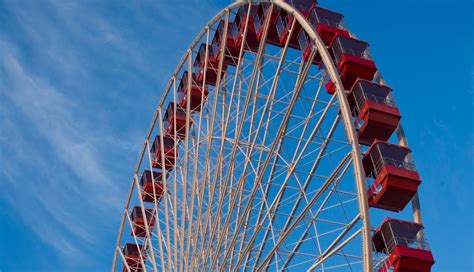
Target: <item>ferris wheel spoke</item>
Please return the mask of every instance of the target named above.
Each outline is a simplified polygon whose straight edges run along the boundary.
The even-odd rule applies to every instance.
[[[206,158],[204,166],[204,172],[200,180],[204,182],[208,179],[206,177],[210,167],[209,160],[210,156],[209,156],[211,148],[212,140],[213,128],[213,124],[216,118],[217,104],[218,96],[216,91],[214,101],[214,105],[211,116],[210,121],[207,117],[207,125],[206,129],[209,133],[207,139]],[[198,237],[197,233],[201,230],[201,222],[202,212],[204,201],[204,190],[202,189],[198,196],[198,200],[199,204],[198,207],[197,224],[194,236]],[[221,52],[225,46],[227,29],[228,25],[229,18],[229,14],[227,11],[225,22],[224,38],[221,42],[220,48]],[[219,61],[219,85],[222,71],[222,56]],[[189,266],[195,265],[195,261],[198,257],[194,254],[193,254],[191,262],[190,261]],[[198,240],[196,238],[193,243],[193,250],[197,250],[197,244]],[[205,242],[205,239],[201,238],[201,244]],[[207,73],[207,66],[205,68],[205,73]],[[204,79],[203,85],[204,87],[206,83]],[[206,53],[206,58],[208,57],[208,53]],[[205,65],[209,62],[206,60]]]
[[[325,250],[319,257],[319,259],[323,259],[328,257],[325,257],[329,255],[329,254],[338,244],[351,230],[360,219],[360,213],[359,213],[345,226],[343,230],[334,240]]]
[[[332,186],[333,190],[330,190],[321,204],[314,215],[312,213],[311,217],[316,221],[319,215],[324,209],[323,209],[333,193],[339,184],[342,179],[341,177],[344,175],[348,168],[349,164],[347,164],[344,170],[341,171],[341,173]],[[318,248],[320,256],[324,254],[321,250],[321,246],[318,237],[329,234],[327,233],[318,234],[316,227],[316,224],[309,224],[302,237],[305,237],[307,234],[311,225],[313,225],[315,230],[315,237],[318,242]],[[283,266],[283,270],[286,268],[293,257],[295,252],[298,247],[300,247],[303,242],[302,238],[301,240],[296,243],[295,247],[291,253],[288,257],[286,262]],[[358,214],[355,219],[349,225],[344,227],[346,230],[350,230],[360,217]],[[342,238],[346,232],[342,232],[340,236]],[[324,271],[324,266],[322,266],[322,270]],[[334,230],[338,232],[338,229]]]
[[[286,53],[288,46],[286,45],[283,49],[279,61],[273,80],[272,85],[270,92],[269,98],[267,98],[267,103],[265,103],[265,108],[263,109],[263,113],[258,125],[257,126],[254,140],[252,146],[253,148],[255,145],[255,141],[258,135],[258,131],[260,130],[266,111],[269,102],[271,101],[270,112],[274,102],[274,95],[281,69],[283,65],[285,59]],[[251,217],[249,212],[245,217],[245,227],[242,233],[242,239],[240,245],[241,249],[245,241],[245,237],[247,233],[247,228],[249,225],[247,220]],[[266,138],[266,133],[271,115],[268,113],[268,119],[266,123],[266,128],[264,129],[265,133],[264,138]],[[260,155],[259,161],[260,163],[264,151],[262,148]],[[263,206],[267,201],[263,198],[261,210]],[[239,250],[238,258],[240,258],[242,252],[243,251]],[[240,230],[236,227],[234,236]],[[232,255],[233,253],[232,247],[228,247]],[[265,193],[268,189],[270,185],[268,183]],[[275,160],[279,157],[276,155]],[[232,256],[229,260],[233,260]],[[239,216],[235,217],[239,219]],[[262,142],[266,142],[264,140]],[[239,210],[240,212],[240,205]],[[227,250],[224,251],[227,252]],[[272,11],[267,11],[270,12]],[[266,34],[266,29],[265,32]],[[249,138],[250,140],[250,135]]]
[[[125,210],[126,216],[127,219],[132,232],[132,236],[139,253],[139,260],[142,266],[145,267],[145,259],[146,253],[143,252],[143,248],[141,248],[139,241],[138,243],[138,238],[135,232],[134,226],[130,217],[128,210]],[[146,267],[145,270],[146,272]]]
[[[277,167],[277,163],[281,156],[275,156],[272,165],[266,187],[264,192],[262,195],[262,199],[260,207],[258,210],[257,221],[255,222],[260,222],[262,214],[263,216],[264,206],[268,210],[268,206],[266,198],[267,198],[270,188],[272,184],[272,178],[274,175]],[[282,54],[281,59],[278,66],[276,76],[272,84],[272,102],[270,106],[270,113],[275,101],[273,99],[274,94],[274,90],[276,86],[281,69],[280,68],[284,59],[286,54],[286,50],[289,49],[287,43],[283,50]],[[268,125],[270,124],[270,119],[271,115],[269,113],[268,118],[265,124],[264,134],[262,142],[265,142],[266,135],[269,129]],[[244,269],[248,267],[249,258],[252,254],[245,254]],[[248,221],[249,216],[250,218],[250,212],[247,216],[246,221],[244,225],[246,227],[243,232],[246,235],[248,231],[247,230],[249,226]],[[242,255],[242,247],[245,241],[245,235],[242,240],[240,249],[239,250],[239,254],[238,259],[240,259]],[[264,162],[262,160],[263,152],[260,152],[258,161],[260,163]],[[266,237],[263,239],[266,240]]]
[[[282,198],[284,194],[286,189],[286,185],[289,179],[296,167],[299,162],[300,156],[297,160],[292,163],[292,167],[290,167],[283,183],[283,185],[281,189],[278,193],[274,201],[271,206],[271,207],[275,206],[276,207],[274,211],[276,213],[277,213],[280,206],[279,203]],[[259,262],[258,261],[261,255],[262,250],[264,247],[270,230],[271,229],[267,228],[263,237],[263,242],[260,247],[260,250],[257,251],[257,255],[255,264]],[[315,130],[317,130],[321,121],[315,126]],[[326,109],[328,109],[331,104],[332,103],[328,103]],[[320,120],[325,117],[324,116],[324,112],[323,115]],[[272,220],[274,219],[270,218],[270,222],[274,221]],[[300,154],[304,154],[303,150]],[[256,230],[255,235],[259,232],[257,231]],[[307,146],[305,146],[304,150],[305,150]],[[302,191],[303,195],[304,191]],[[267,214],[268,216],[268,211]]]
[[[247,193],[249,192],[244,188],[241,189],[243,190],[234,190],[238,193],[239,197],[239,201],[236,202],[238,203],[244,203],[246,199],[248,199]],[[242,205],[237,205],[237,210],[235,218],[231,220],[231,226],[235,223],[237,219],[241,217]],[[242,247],[243,243],[243,241],[245,241],[246,234],[247,234],[245,230],[243,230],[241,236],[242,234],[240,246]],[[255,175],[257,172],[257,167],[252,166],[252,164],[250,161],[251,168]],[[229,240],[230,239],[225,239],[225,244],[226,248],[224,248],[224,253],[227,249],[228,251],[227,247]],[[232,262],[233,258],[234,251],[233,249],[229,247],[231,251],[231,255],[230,259]],[[250,218],[250,214],[247,214],[245,221],[248,222],[249,218]],[[231,201],[228,202],[229,206],[229,210],[233,209],[232,208],[231,203],[232,205]],[[232,231],[232,228],[229,228],[229,231]],[[237,187],[235,186],[231,186],[230,188]],[[240,235],[236,233],[235,235]],[[239,253],[240,255],[240,251],[238,251]],[[224,265],[226,265],[225,262]]]
[[[163,245],[161,229],[161,225],[159,221],[159,212],[158,197],[156,197],[155,196],[153,200],[154,208],[153,214],[154,214],[157,227],[156,226],[157,232],[158,242],[161,265],[164,266],[165,264],[163,250]],[[151,157],[149,141],[147,138],[145,142],[146,148],[146,152],[148,159],[150,169],[153,169],[152,162],[152,157]],[[154,171],[151,171],[151,179],[155,181],[154,172]],[[153,195],[156,196],[157,194],[155,187],[154,185],[153,187]],[[153,256],[154,254],[152,250],[152,252]],[[153,257],[154,260],[154,255]]]
[[[145,211],[145,207],[143,202],[139,183],[138,182],[138,178],[136,172],[134,176],[135,177],[133,177],[140,205],[141,212],[143,216],[144,220],[145,230],[146,237],[147,247],[150,252],[151,260],[153,267],[153,268],[156,272],[156,264],[154,252],[152,243],[151,242],[151,238],[150,223],[147,221],[149,220],[146,212]]]
[[[304,136],[308,127],[309,123],[309,120],[313,117],[312,114],[315,109],[316,104],[319,102],[318,99],[323,86],[325,81],[325,77],[323,77],[320,81],[318,88],[316,92],[314,100],[312,102],[310,110],[304,123],[304,127],[300,135],[300,141],[298,141],[297,145],[296,145],[294,154],[291,160],[291,161],[295,161],[295,159],[298,153],[300,147],[303,142]],[[308,142],[312,141],[308,138]]]
[[[184,256],[184,241],[186,224],[187,194],[187,182],[188,176],[187,174],[189,157],[189,153],[183,156],[183,164],[178,164],[183,166],[181,175],[182,179],[181,186],[181,203],[178,207],[178,186],[177,175],[174,175],[174,191],[173,204],[176,216],[175,219],[174,233],[175,245],[175,267],[179,270],[183,268]],[[189,151],[190,125],[191,114],[190,107],[191,103],[187,103],[185,111],[186,112],[184,146],[186,151]],[[187,73],[190,80],[188,80],[187,85],[188,90],[191,90],[193,77],[192,72],[193,58],[193,53],[191,49],[188,50],[187,71],[184,72]],[[175,140],[175,145],[177,145],[177,127],[176,122],[174,122],[175,130],[174,134]],[[178,227],[178,211],[181,210],[180,227]],[[187,91],[187,101],[191,101],[191,91]],[[174,93],[176,93],[176,81],[174,87]],[[175,115],[176,116],[177,107],[175,107]],[[177,102],[177,99],[173,100]]]
[[[258,223],[261,219],[262,214],[263,216],[264,205],[267,205],[265,201],[267,197],[270,190],[271,184],[271,180],[275,172],[275,170],[277,166],[276,164],[279,158],[278,156],[275,156],[274,161],[272,164],[272,167],[270,171],[269,179],[266,186],[265,191],[263,195],[263,199],[260,206],[257,217],[257,221]],[[245,236],[247,233],[246,229],[243,233],[244,233],[244,237],[243,237],[239,251],[238,259],[240,259],[242,255],[241,253],[243,249],[242,247],[243,247],[245,240]],[[251,254],[247,254],[245,255],[244,266],[244,271],[248,267],[248,263],[250,259]],[[245,223],[245,225],[248,225],[250,214],[248,214]],[[265,237],[264,240],[266,240]],[[259,252],[261,251],[256,251]]]
[[[275,155],[275,160],[270,171],[269,178],[267,182],[267,186],[263,195],[263,200],[259,209],[257,218],[257,222],[259,222],[261,217],[263,213],[263,208],[266,204],[268,210],[268,206],[266,201],[266,197],[272,181],[272,177],[276,168],[276,163],[280,157]],[[288,47],[288,41],[283,49],[282,55],[280,61],[278,65],[276,76],[280,77],[279,76],[282,66],[282,62],[285,58]],[[270,112],[272,111],[271,109],[275,101],[273,100],[274,90],[276,87],[277,82],[279,78],[275,78],[272,84],[272,103],[270,106]],[[266,122],[266,126],[264,130],[264,136],[262,142],[265,142],[265,138],[266,138],[271,115],[268,115],[268,119]],[[245,262],[244,267],[247,268],[248,263],[250,254],[245,254]],[[263,153],[261,151],[259,161],[262,161],[262,157]],[[290,31],[292,33],[294,26],[294,22]],[[247,234],[247,229],[244,229],[244,233]],[[239,260],[241,255],[239,250]],[[244,239],[241,244],[243,246]],[[248,227],[247,221],[246,226]],[[269,227],[271,228],[271,224]],[[264,239],[266,239],[266,235]]]
[[[230,199],[238,197],[241,203],[244,190],[234,190],[236,194],[226,192],[227,188],[222,188],[225,190],[221,190],[221,195],[228,195],[227,199],[228,211],[232,212],[231,203],[232,202]],[[231,166],[234,168],[229,170],[230,175],[229,178],[230,186],[228,187],[231,192],[234,187],[233,182],[233,173],[235,173],[235,166]],[[224,243],[224,252],[227,248],[227,246],[229,231],[224,232],[226,233],[221,234],[221,237],[216,239],[218,240],[223,239]],[[252,124],[254,121],[254,117],[257,113],[255,98],[254,101],[252,110],[252,114],[250,116],[251,121],[250,128],[254,127]],[[248,144],[238,141],[240,142],[234,142],[234,146],[235,144],[243,154],[245,152],[239,148],[241,145],[245,145],[248,149],[250,147],[250,143]],[[237,206],[236,218],[238,218],[240,214],[241,208],[240,206]],[[257,84],[260,84],[260,72],[258,75]],[[246,139],[250,140],[251,136],[250,132]],[[250,160],[246,154],[246,160]],[[258,96],[257,92],[254,97]],[[256,89],[258,90],[259,88],[257,85]],[[254,167],[251,168],[255,169]],[[226,183],[228,182],[223,182]]]
[[[178,184],[176,171],[175,170],[172,180],[172,195],[168,195],[171,197],[171,201],[170,205],[172,212],[173,233],[172,237],[173,243],[173,267],[178,270],[178,235],[179,231],[178,222],[178,209],[177,200],[178,198],[177,193],[178,189],[177,188]],[[178,145],[179,142],[177,126],[176,122],[173,122],[173,134],[174,150],[178,150],[179,146]],[[172,90],[173,101],[177,101],[177,89],[176,76],[173,76]],[[177,116],[177,108],[176,103],[173,108],[173,116]],[[174,161],[177,161],[177,152],[174,152]],[[190,58],[189,57],[190,52],[188,50],[186,58]],[[163,161],[165,160],[164,152],[162,155]]]
[[[197,237],[201,237],[201,241],[203,244],[206,240],[202,236],[198,236],[198,234],[202,229],[201,222],[202,224],[202,213],[204,202],[204,197],[205,189],[201,188],[200,192],[198,194],[198,202],[197,221],[196,219],[197,225],[194,234],[195,239],[193,243],[193,251],[194,251],[197,251],[198,247],[197,248],[198,239]],[[210,143],[211,139],[210,141],[209,138],[212,136],[208,136],[208,142],[207,146],[205,162],[203,168],[203,170],[202,181],[206,182],[208,180],[205,178],[207,171],[208,173],[210,167],[209,160],[210,156],[209,154],[211,146]],[[195,252],[193,252],[192,259],[191,263],[190,261],[190,266],[194,266],[197,261],[198,257]],[[212,186],[208,183],[207,185],[203,185],[206,186],[210,187]],[[210,131],[209,127],[207,127],[207,131]],[[207,116],[207,121],[209,118],[209,116]]]
[[[164,195],[164,202],[165,226],[169,226],[170,226],[169,211],[168,202],[173,202],[170,198],[169,190],[170,186],[168,186],[168,181],[167,174],[168,176],[167,168],[163,166],[163,173]],[[167,255],[167,260],[168,258],[167,265],[169,270],[171,270],[174,264],[172,261],[173,256],[170,235],[170,227],[165,228],[166,235]],[[164,141],[162,133],[160,133],[160,137],[161,155],[162,165],[166,165],[165,159],[164,148]],[[161,106],[158,110],[158,116],[159,130],[164,132],[163,125],[163,119]],[[175,82],[174,80],[173,78],[173,82]]]
[[[315,269],[326,260],[330,257],[337,253],[339,251],[348,243],[356,237],[361,234],[362,230],[363,229],[359,229],[342,242],[336,247],[332,250],[328,252],[324,255],[321,255],[321,256],[318,260],[314,262],[308,270],[308,271],[312,271]]]
[[[298,224],[306,215],[310,209],[336,178],[338,174],[350,160],[350,153],[343,158],[343,159],[338,165],[335,169],[331,175],[321,186],[317,192],[295,220],[294,220],[292,224],[285,228],[276,244],[262,262],[257,268],[257,270],[261,270],[262,268],[267,266],[267,265],[273,258],[276,251],[282,244],[291,232],[296,228]]]
[[[262,56],[265,46],[265,39],[264,37],[260,43],[257,55],[255,64],[250,81],[249,86],[248,95],[245,102],[243,110],[243,114],[245,117],[252,95],[253,91],[253,87],[258,74],[260,68],[260,64],[262,60]],[[214,238],[214,234],[217,224],[219,224],[221,211],[220,208],[218,208],[217,219],[211,231],[210,236],[210,242],[204,254],[204,259],[203,270],[206,270],[208,257],[212,246],[212,242]],[[242,118],[236,132],[235,138],[239,140],[242,131],[244,118]],[[237,146],[234,146],[232,152],[231,158],[229,162],[229,167],[232,167],[237,149]],[[219,252],[222,243],[222,239],[217,240],[216,252]],[[224,187],[228,186],[227,185],[229,172],[227,172],[225,179]],[[250,15],[251,6],[250,4],[246,15]],[[219,207],[221,207],[222,205],[222,196],[219,199]],[[246,26],[247,28],[250,16],[247,16],[246,21]],[[220,155],[217,165],[221,167]],[[215,263],[215,262],[211,262],[211,271]],[[228,226],[228,221],[226,220],[225,226]],[[244,38],[243,44],[245,44],[246,39]]]
[[[282,271],[285,271],[292,259],[296,254],[298,251],[298,250],[303,243],[303,242],[306,238],[308,235],[311,228],[312,224],[307,224],[307,226],[292,249],[286,259],[281,268]],[[318,250],[320,251],[320,249],[318,246]]]
[[[249,254],[243,254],[243,248],[246,238],[246,236],[250,230],[256,226],[250,224],[249,221],[252,212],[250,211],[246,216],[244,224],[243,223],[244,228],[242,232],[243,236],[240,243],[237,260],[240,260],[242,256],[249,256]],[[251,209],[256,211],[260,214],[263,209],[265,206],[267,210],[268,208],[267,196],[270,186],[269,182],[264,190],[261,183],[259,186],[262,195],[260,209]],[[256,199],[255,197],[256,203],[255,201],[255,206],[259,205],[257,197]],[[270,172],[274,172],[273,171],[275,164],[272,164],[272,168]],[[238,235],[237,231],[239,231],[237,228],[235,231],[235,235]],[[278,156],[275,156],[275,162],[278,158]],[[231,263],[233,259],[231,254],[231,258],[230,257]],[[241,207],[241,205],[240,204],[239,207],[239,211]],[[237,215],[236,220],[240,217],[238,216]],[[269,226],[270,229],[273,226]],[[230,253],[233,254],[233,251]],[[262,162],[260,159],[260,163]],[[258,222],[259,220],[255,221]],[[273,234],[273,229],[272,232]]]
[[[316,236],[315,237],[317,240],[321,236],[327,235],[333,232],[337,232],[341,230],[345,230],[340,235],[336,240],[340,240],[353,225],[359,218],[361,216],[357,215],[353,221],[346,226],[344,223],[330,222],[339,224],[343,226],[343,228],[338,228],[332,231],[320,234],[319,234],[315,231]],[[316,210],[316,215],[312,215],[312,221],[317,222],[315,221],[320,221],[324,222],[326,220],[318,219],[318,214],[324,209],[321,209],[325,206],[327,201],[331,195],[332,191],[326,196],[326,197],[320,207]],[[287,267],[292,257],[296,254],[293,254],[297,251],[295,249],[297,248],[303,243],[303,239],[295,243],[295,248],[289,256],[286,262],[283,266],[283,269]],[[337,178],[333,186],[333,188],[337,187],[338,184],[341,178]],[[309,230],[310,224],[302,235],[302,237],[306,237],[305,236]],[[347,166],[339,176],[343,176],[348,167]],[[321,269],[324,271],[324,265]],[[316,227],[316,225],[313,226]],[[317,247],[320,248],[320,246]],[[329,222],[331,221],[326,221]]]
[[[262,108],[262,117],[256,129],[252,130],[248,137],[249,141],[251,141],[252,135],[254,131],[255,133],[254,140],[257,137],[260,129],[263,118],[267,112],[268,103],[271,101],[273,103],[272,99],[274,92],[270,89],[270,97]],[[260,150],[260,158],[258,159],[259,165],[262,161],[261,158],[265,152],[269,152],[267,148],[258,148],[258,144],[256,144],[255,140],[248,144],[249,149],[249,153],[254,149]],[[245,219],[246,223],[244,225],[244,229],[242,232],[242,236],[243,236],[241,240],[240,247],[242,247],[247,233],[248,221],[250,217],[250,214],[248,214]],[[236,218],[240,218],[241,205],[238,205],[238,210]],[[234,252],[233,248],[229,248],[230,252],[231,252],[231,256],[230,260],[233,260],[232,256]],[[255,175],[257,174],[257,170],[259,166],[255,167],[252,167]],[[251,164],[250,160],[249,155],[246,155],[248,163]],[[243,194],[244,190],[240,190],[240,196]],[[264,201],[266,200],[262,201],[262,205],[266,202]],[[256,100],[253,105],[256,106]],[[224,248],[224,252],[228,251]],[[276,75],[278,77],[278,71]],[[250,127],[254,127],[251,124]],[[240,200],[239,203],[243,203]],[[255,96],[258,97],[257,93]],[[254,116],[256,114],[251,114]],[[266,136],[264,134],[264,139]],[[245,173],[245,169],[243,172]],[[240,256],[240,250],[239,253]]]
[[[124,255],[122,251],[118,245],[116,248],[116,254],[117,252],[120,256],[127,272],[131,272],[130,268]]]
[[[193,217],[194,215],[195,195],[198,195],[197,189],[199,178],[198,168],[200,160],[199,156],[201,141],[201,136],[203,116],[203,109],[199,113],[199,121],[197,125],[197,137],[196,142],[191,149],[194,150],[194,156],[193,177],[193,181],[191,193],[190,210],[190,215],[188,219],[188,231],[185,256],[185,266],[187,270],[191,264],[188,260],[190,253],[191,248],[191,244],[194,244],[193,236],[192,235],[194,223]],[[204,90],[206,87],[205,83],[206,81],[209,52],[210,31],[207,27],[206,40],[205,65],[204,70],[203,82],[201,88]],[[204,104],[204,95],[201,95],[201,105]]]
[[[295,245],[293,249],[288,256],[282,268],[283,269],[287,268],[291,260],[294,256],[296,254],[297,250],[301,245],[303,243],[306,236],[309,232],[311,226],[314,226],[315,237],[317,241],[317,248],[321,254],[321,247],[319,241],[319,237],[326,234],[318,234],[315,222],[320,221],[325,221],[318,218],[321,211],[326,204],[335,188],[337,187],[341,180],[341,177],[344,176],[350,164],[346,164],[344,168],[340,173],[338,178],[336,178],[332,186],[333,190],[329,190],[329,192],[324,199],[319,207],[314,214],[310,211],[311,216],[310,223],[300,237],[300,239],[293,244]],[[307,203],[306,196],[302,194],[299,194],[298,201],[300,200],[300,197],[304,196]],[[293,209],[291,213],[289,218],[292,217],[295,210]],[[284,229],[288,228],[286,223],[283,228]],[[268,265],[266,268],[269,269]],[[295,206],[299,204],[298,202]]]
[[[208,211],[204,219],[204,226],[200,227],[201,231],[202,229],[201,236],[204,242],[201,242],[200,248],[195,255],[194,269],[196,269],[199,264],[199,258],[202,256],[206,239],[207,226],[209,225],[211,211],[208,207]],[[236,72],[234,78],[231,94],[231,102],[234,96],[237,84],[237,79],[241,70],[241,66],[244,49],[243,43],[240,49],[238,62],[236,68]],[[214,102],[213,113],[211,123],[209,136],[208,141],[208,149],[207,153],[208,155],[212,145],[213,137],[213,125],[216,113],[218,97],[217,87]],[[224,37],[222,41],[221,48],[221,52],[223,52],[223,48],[225,48],[225,44],[227,40],[228,27],[229,23],[229,13],[227,13],[226,20],[224,28]],[[214,195],[214,191],[215,181],[213,184],[211,181],[211,175],[208,180],[210,186],[209,195],[209,205],[212,209],[212,204]],[[220,54],[219,61],[220,65],[223,63],[224,54]],[[246,41],[247,23],[244,29],[244,35],[243,40]],[[205,169],[210,171],[210,164],[208,158],[205,164],[209,166]],[[201,224],[201,211],[200,209],[198,221],[198,224]],[[224,144],[224,138],[222,138],[221,145],[221,152]],[[219,155],[217,165],[221,164],[220,163],[220,157]],[[227,124],[224,126],[223,131],[227,129]],[[205,171],[204,179],[206,179],[207,172]],[[231,109],[233,107],[229,107],[229,114]],[[209,239],[209,243],[212,243],[211,239]],[[224,136],[226,132],[222,132]]]
[[[255,222],[259,222],[262,215],[263,207],[266,207],[268,211],[268,204],[266,199],[271,183],[271,178],[274,174],[277,165],[276,163],[280,157],[280,156],[276,155],[274,160],[275,160],[270,171],[270,178],[268,179],[267,186],[264,193],[262,193],[262,199],[260,209],[258,209],[258,216],[256,217],[260,218]],[[270,120],[270,116],[269,114],[265,129],[264,130],[264,134],[262,142],[266,142],[265,141],[266,136],[267,138],[268,126]],[[245,225],[246,226],[243,232],[247,234],[247,228],[251,227],[251,225],[246,222]],[[262,164],[263,160],[262,161],[263,152],[260,152],[259,164]],[[269,228],[271,228],[272,234],[273,239],[274,239],[273,230],[272,226],[270,225],[269,224]],[[247,263],[249,255],[251,254],[245,254],[246,258],[245,264],[246,263]],[[241,255],[243,255],[241,251],[239,251],[239,260]],[[275,86],[276,80],[278,79],[275,79],[273,86]],[[241,244],[242,246],[245,241],[244,239]],[[275,101],[272,101],[271,107],[273,107],[273,102]],[[245,268],[248,265],[244,265]],[[280,70],[278,67],[278,71]],[[279,146],[277,149],[279,150]],[[279,75],[279,73],[276,74]],[[274,87],[271,88],[274,89]],[[274,94],[273,92],[272,95]],[[249,217],[248,215],[247,218]]]
[[[265,106],[266,108],[269,101],[271,101],[270,108],[270,112],[272,111],[273,105],[275,102],[274,98],[276,87],[278,83],[280,73],[284,64],[285,59],[288,47],[289,40],[288,40],[282,50],[276,70],[272,83],[270,90],[270,95]],[[242,231],[243,235],[238,256],[237,255],[238,259],[241,259],[241,256],[245,255],[246,259],[244,267],[248,266],[247,265],[249,254],[242,254],[242,247],[244,244],[247,233],[248,221],[250,217],[250,213],[246,215],[245,224],[246,228]],[[266,201],[266,196],[270,187],[270,180],[263,194],[263,199],[259,211],[258,217],[260,218]],[[264,133],[264,139],[266,138],[271,115],[269,112],[268,119],[265,125]],[[271,173],[273,173],[275,169],[277,161],[279,157],[275,156],[274,162],[272,165]],[[263,151],[262,149],[259,157],[259,161],[262,161]],[[261,127],[264,115],[262,117],[257,128]],[[294,28],[294,22],[291,28],[290,33],[292,33]],[[257,132],[255,137],[258,136],[258,132]],[[267,111],[264,108],[264,113]],[[267,33],[268,29],[264,32]],[[265,143],[265,140],[261,141]],[[274,174],[270,174],[271,177]],[[238,231],[237,227],[235,231]],[[233,260],[232,256],[230,259]]]
[[[278,151],[274,154],[278,155],[281,147],[280,143],[282,139],[284,133],[287,128],[291,112],[296,102],[309,69],[311,62],[302,63],[302,69],[297,81],[292,99],[288,108],[288,110],[283,118],[283,119],[274,139],[271,149],[260,171],[254,186],[251,193],[250,198],[246,206],[244,213],[245,216],[250,210],[251,205],[255,196],[256,190],[258,187],[255,185],[259,185],[268,166],[272,155],[277,147],[278,145]],[[261,225],[259,225],[254,232],[253,238],[251,238],[249,244],[244,251],[245,255],[250,249],[249,245],[252,244],[255,239],[255,233],[257,233]],[[239,230],[243,221],[239,220],[236,229]],[[241,257],[237,262],[236,268],[243,261]],[[231,246],[235,243],[235,235],[232,241]],[[224,257],[225,260],[228,254],[227,251]]]
[[[320,150],[313,164],[305,182],[301,188],[302,192],[306,191],[309,185],[309,183],[313,174],[316,170],[318,166],[326,151],[329,141],[329,140],[334,132],[340,119],[340,116],[338,115],[335,120],[331,127],[331,128],[325,141],[321,146]],[[290,214],[294,214],[295,212],[298,208],[303,198],[304,194],[300,194],[295,202],[295,203],[290,213]],[[283,229],[286,229],[291,222],[292,218],[293,217],[289,217],[284,225]]]

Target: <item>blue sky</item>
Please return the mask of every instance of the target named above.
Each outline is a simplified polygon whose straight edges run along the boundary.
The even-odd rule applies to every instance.
[[[104,271],[110,267],[121,211],[126,195],[132,170],[151,117],[166,82],[186,47],[206,22],[230,1],[189,0],[169,1],[0,1],[0,271]],[[356,1],[321,0],[321,5],[346,14],[346,23],[358,37],[370,42],[372,53],[387,82],[393,87],[416,163],[423,178],[420,194],[427,234],[437,262],[434,271],[469,271],[473,269],[473,154],[473,35],[472,1],[466,0],[383,1],[367,0]]]

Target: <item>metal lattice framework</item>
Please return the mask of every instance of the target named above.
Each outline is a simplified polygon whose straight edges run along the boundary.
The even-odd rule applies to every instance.
[[[288,47],[289,39],[283,47],[272,46],[265,42],[270,21],[265,21],[263,36],[256,52],[247,51],[242,45],[236,65],[223,70],[224,54],[219,55],[216,86],[207,85],[209,96],[202,96],[200,112],[186,107],[186,135],[181,139],[175,136],[174,143],[176,164],[172,169],[163,169],[163,197],[151,203],[144,203],[139,182],[141,173],[146,169],[153,169],[152,136],[163,135],[165,110],[168,103],[179,99],[178,86],[184,74],[191,79],[200,44],[206,44],[205,63],[207,67],[212,36],[219,22],[224,21],[224,38],[238,7],[249,3],[245,1],[235,2],[216,15],[194,40],[178,65],[158,105],[139,157],[124,210],[118,236],[112,270],[121,262],[125,271],[136,271],[128,265],[120,246],[125,239],[138,246],[140,264],[145,270],[162,271],[260,271],[264,270],[373,271],[374,263],[372,254],[371,229],[367,200],[365,175],[361,160],[362,151],[357,138],[356,129],[343,86],[335,65],[321,39],[304,17],[286,2],[273,0],[270,8],[284,9],[294,18],[289,35],[294,35],[295,24],[300,24],[314,45],[308,60],[303,59],[300,52]],[[151,209],[154,220],[152,226],[145,216],[146,233],[143,238],[136,235],[130,213],[132,203],[138,204],[143,215]],[[324,90],[324,84],[330,79],[336,84],[336,95],[329,95]],[[324,70],[311,63],[317,50],[321,56]],[[421,222],[418,198],[413,199],[416,221]],[[397,133],[401,143],[407,145],[400,125]],[[220,51],[225,51],[225,37],[220,46]],[[164,147],[164,136],[159,136],[160,145]],[[206,72],[201,86],[206,88]],[[245,46],[247,28],[243,36]]]

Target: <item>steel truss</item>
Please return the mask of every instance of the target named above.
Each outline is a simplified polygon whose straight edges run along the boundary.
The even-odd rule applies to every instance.
[[[289,48],[289,41],[282,48],[266,44],[269,20],[265,22],[263,35],[257,52],[248,52],[241,46],[237,65],[223,70],[224,54],[220,54],[216,86],[209,86],[209,97],[202,96],[202,110],[192,112],[188,103],[186,110],[186,133],[184,139],[175,138],[176,160],[175,167],[169,170],[163,169],[164,196],[153,203],[143,203],[138,179],[143,169],[153,169],[150,138],[161,134],[160,143],[163,148],[163,112],[168,102],[178,100],[177,87],[184,71],[192,79],[194,58],[201,43],[206,43],[205,71],[202,88],[206,87],[206,77],[211,38],[220,20],[224,20],[225,24],[220,50],[225,51],[228,30],[237,8],[249,2],[243,1],[234,2],[213,18],[195,39],[179,63],[158,105],[140,153],[124,210],[117,240],[112,271],[116,271],[117,263],[121,262],[127,271],[133,271],[128,265],[120,246],[125,239],[140,246],[140,262],[144,270],[183,271],[220,270],[244,271],[263,270],[373,271],[372,249],[370,241],[371,231],[367,200],[365,175],[361,162],[361,152],[353,120],[341,80],[325,46],[310,24],[291,5],[278,0],[274,0],[268,12],[277,7],[287,11],[295,18],[289,34],[294,35],[295,23],[300,24],[315,46],[306,62],[300,52]],[[124,238],[133,227],[129,212],[132,203],[137,203],[145,215],[145,208],[152,208],[155,221],[153,230],[145,219],[146,237],[139,237],[132,231],[132,238]],[[337,85],[336,95],[327,95],[322,86],[330,79]],[[312,62],[317,50],[321,56],[325,69],[318,69]],[[245,46],[248,31],[246,22],[243,37]],[[399,131],[401,142],[407,144],[403,132]],[[421,214],[416,203],[416,211],[421,222]],[[162,149],[161,159],[164,166],[165,156]]]

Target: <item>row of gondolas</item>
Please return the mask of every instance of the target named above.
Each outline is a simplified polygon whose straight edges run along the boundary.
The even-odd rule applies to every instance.
[[[343,15],[320,7],[312,0],[286,1],[295,7],[300,14],[305,17],[319,35],[337,67],[357,127],[359,143],[368,147],[363,158],[363,167],[371,184],[367,191],[369,206],[390,211],[398,212],[404,209],[417,192],[421,179],[410,158],[411,149],[387,142],[399,125],[401,115],[392,98],[392,89],[385,85],[375,83],[377,67],[369,52],[367,43],[354,37],[343,24]],[[159,201],[164,191],[160,169],[172,170],[175,165],[178,154],[175,142],[185,137],[187,112],[199,112],[209,92],[208,87],[218,84],[218,75],[224,73],[228,66],[237,66],[241,47],[245,47],[243,52],[257,52],[261,40],[263,36],[266,20],[270,20],[266,38],[266,43],[281,47],[287,46],[300,51],[304,60],[308,61],[314,51],[312,63],[325,70],[322,59],[307,34],[293,16],[284,9],[273,6],[267,3],[241,6],[227,29],[224,20],[219,22],[210,45],[201,44],[193,65],[192,73],[184,72],[178,87],[179,98],[177,103],[169,103],[164,116],[164,134],[156,136],[151,147],[153,172],[145,169],[140,180],[142,200],[146,202]],[[434,260],[423,236],[423,225],[391,218],[386,218],[379,228],[373,232],[374,251],[388,255],[378,271],[430,271]],[[135,271],[143,270],[139,252],[143,247],[134,243],[127,243],[122,249],[130,270]],[[146,237],[145,218],[139,205],[131,210],[131,219],[133,223],[132,233],[138,237]],[[149,230],[153,230],[155,219],[152,209],[145,208]],[[326,85],[327,92],[333,94],[336,88],[335,83],[329,80]],[[220,74],[219,69],[220,54],[224,54]],[[247,23],[247,32],[244,38],[244,32]],[[226,46],[220,51],[223,42]],[[192,77],[190,83],[189,73]]]

